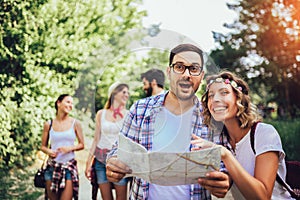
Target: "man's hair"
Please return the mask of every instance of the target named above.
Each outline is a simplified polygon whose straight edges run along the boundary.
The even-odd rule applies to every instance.
[[[157,83],[158,87],[163,88],[164,88],[165,76],[163,71],[159,69],[151,69],[141,74],[141,79],[145,78],[147,81],[151,82],[155,79]]]
[[[189,51],[195,52],[199,54],[201,59],[201,63],[203,67],[204,62],[203,55],[203,51],[199,48],[194,45],[190,44],[181,44],[177,46],[171,50],[169,60],[169,67],[172,64],[174,56],[179,53]]]

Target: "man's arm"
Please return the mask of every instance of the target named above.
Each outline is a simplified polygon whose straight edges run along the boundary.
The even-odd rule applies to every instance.
[[[219,198],[223,198],[226,194],[230,188],[232,184],[232,181],[223,162],[221,162],[220,165],[220,170],[207,173],[205,178],[200,178],[198,179],[198,183],[203,187],[208,190],[215,196]],[[203,139],[193,134],[192,136],[193,140],[192,139],[191,143],[193,146],[192,151],[203,149],[215,146],[216,144],[213,143]]]
[[[106,169],[106,175],[109,181],[112,182],[118,182],[127,174],[132,172],[130,168],[124,163],[119,160],[115,155],[114,157],[112,157],[107,160]]]
[[[228,174],[220,171],[214,171],[206,174],[206,178],[200,178],[198,179],[198,183],[203,187],[208,190],[215,196],[219,198],[224,198],[230,187],[232,182]]]

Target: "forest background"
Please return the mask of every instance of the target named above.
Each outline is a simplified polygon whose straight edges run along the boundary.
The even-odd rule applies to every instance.
[[[142,25],[142,18],[147,15],[147,11],[139,10],[138,6],[142,4],[142,0],[86,0],[82,1],[68,0],[0,0],[0,117],[0,182],[0,199],[32,199],[40,194],[32,188],[28,189],[28,181],[32,179],[33,171],[26,170],[35,162],[40,145],[43,123],[55,116],[54,102],[61,93],[68,93],[74,96],[75,108],[71,114],[82,121],[86,137],[92,137],[94,126],[94,117],[97,110],[102,108],[107,98],[107,89],[115,81],[127,82],[130,87],[130,99],[128,107],[135,101],[143,97],[142,85],[139,74],[151,68],[165,69],[168,64],[168,51],[176,44],[192,41],[179,33],[160,29],[156,23],[146,29]],[[221,69],[227,69],[235,72],[247,80],[252,90],[251,97],[264,114],[265,120],[275,126],[281,136],[284,149],[287,155],[287,160],[300,160],[299,150],[300,138],[300,91],[300,53],[300,2],[296,0],[235,0],[227,4],[228,8],[236,12],[239,18],[231,24],[224,24],[225,27],[231,30],[228,34],[213,32],[217,48],[206,54],[206,64],[207,74],[214,73]],[[200,97],[204,87],[196,94]]]

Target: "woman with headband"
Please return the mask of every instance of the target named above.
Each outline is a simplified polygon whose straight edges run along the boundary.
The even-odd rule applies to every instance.
[[[212,76],[207,79],[207,89],[205,93],[202,97],[202,101],[204,113],[204,122],[212,131],[221,133],[219,142],[222,146],[221,151],[221,158],[225,165],[233,182],[231,189],[234,199],[293,199],[285,188],[276,181],[275,182],[277,173],[284,181],[286,176],[285,155],[282,146],[280,136],[276,130],[272,125],[260,122],[261,119],[254,104],[251,102],[249,94],[249,87],[246,82],[231,72],[223,71],[216,76]],[[198,150],[217,145],[197,137],[193,136],[195,140],[191,142],[197,147],[192,150]]]

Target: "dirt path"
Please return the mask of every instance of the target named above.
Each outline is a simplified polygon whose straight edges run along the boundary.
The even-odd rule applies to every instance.
[[[88,156],[88,152],[90,145],[86,144],[86,146],[85,150],[77,152],[76,154],[76,158],[78,162],[79,180],[79,200],[91,200],[92,198],[91,199],[92,188],[90,183],[87,178],[86,178],[84,173],[86,160]],[[99,196],[98,194],[98,198],[99,200]]]

